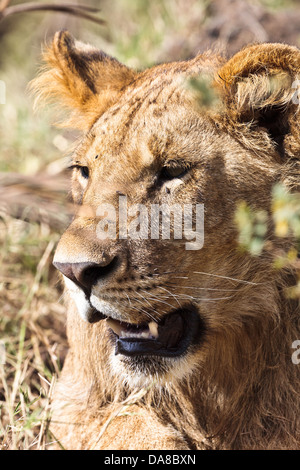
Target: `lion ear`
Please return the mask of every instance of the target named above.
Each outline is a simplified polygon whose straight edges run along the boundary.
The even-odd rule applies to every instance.
[[[217,84],[221,91],[222,98],[228,115],[233,123],[245,123],[252,128],[258,126],[265,129],[273,141],[282,147],[285,135],[290,134],[299,135],[299,103],[297,88],[299,91],[300,59],[300,51],[295,47],[279,44],[263,44],[247,47],[231,58],[218,72]]]
[[[118,99],[122,89],[134,80],[136,73],[98,49],[75,40],[69,32],[61,31],[56,34],[52,43],[46,50],[43,55],[46,65],[40,76],[33,80],[32,87],[37,94],[37,102],[49,100],[58,102],[72,111],[70,118],[63,124],[70,127],[79,128],[84,131],[88,130],[95,120]]]

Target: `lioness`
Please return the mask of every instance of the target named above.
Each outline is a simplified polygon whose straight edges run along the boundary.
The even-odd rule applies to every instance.
[[[228,61],[209,52],[183,62],[162,64],[141,72],[134,71],[93,47],[74,40],[69,32],[56,33],[53,43],[45,52],[46,68],[34,83],[41,97],[58,99],[72,111],[67,125],[82,129],[84,136],[73,157],[72,193],[77,209],[76,216],[58,244],[54,264],[63,274],[68,298],[67,330],[70,348],[54,397],[52,429],[61,446],[70,449],[299,449],[300,367],[291,361],[293,341],[300,339],[300,315],[298,301],[286,297],[284,289],[297,283],[293,269],[274,269],[273,254],[279,248],[288,249],[290,241],[276,238],[270,223],[267,246],[260,257],[239,250],[234,219],[238,201],[246,201],[252,208],[270,211],[271,189],[279,181],[292,191],[299,191],[300,157],[298,98],[295,83],[299,79],[300,50],[280,43],[248,46]],[[175,236],[175,215],[170,213],[170,237],[164,237],[160,228],[152,238],[150,225],[141,237],[142,215],[149,217],[154,206],[171,207],[192,208],[192,226],[179,237]],[[196,246],[190,246],[197,207],[204,207],[204,237]],[[215,97],[212,105],[197,97],[189,85],[191,79],[203,81],[202,88]],[[121,223],[120,203],[126,203],[128,218]],[[133,236],[127,236],[132,222],[136,228]]]

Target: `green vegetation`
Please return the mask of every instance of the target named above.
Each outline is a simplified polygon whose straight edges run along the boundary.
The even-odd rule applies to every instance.
[[[300,193],[290,193],[282,184],[278,184],[273,187],[271,206],[269,215],[265,210],[254,210],[243,201],[237,207],[235,218],[239,236],[239,244],[241,249],[247,251],[254,256],[260,256],[264,249],[272,253],[275,269],[281,269],[285,267],[289,267],[293,268],[299,272],[300,232]],[[300,273],[298,284],[288,290],[287,296],[300,298]]]
[[[294,241],[294,247],[286,255],[288,261],[291,261],[291,257],[297,259],[297,249],[299,252],[300,246],[300,197],[299,193],[290,193],[281,183],[274,186],[272,194],[271,211],[270,218],[266,210],[254,210],[243,201],[238,205],[235,218],[239,234],[239,243],[242,248],[247,250],[253,255],[260,255],[262,251],[270,245],[270,239],[272,236],[268,231],[275,236],[284,239],[289,238]]]

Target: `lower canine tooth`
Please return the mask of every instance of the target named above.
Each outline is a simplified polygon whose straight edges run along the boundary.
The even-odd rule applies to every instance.
[[[155,338],[159,337],[158,336],[158,326],[156,322],[153,321],[148,324],[148,325],[151,335]]]

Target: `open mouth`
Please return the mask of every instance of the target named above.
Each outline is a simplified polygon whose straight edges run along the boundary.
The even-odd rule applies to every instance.
[[[131,357],[138,356],[151,356],[174,357],[183,355],[192,344],[199,343],[203,336],[205,330],[203,322],[198,313],[197,309],[192,307],[177,309],[168,314],[159,322],[152,321],[139,324],[134,324],[122,322],[111,318],[103,316],[106,320],[111,332],[111,338],[115,345],[115,354],[120,354]]]

